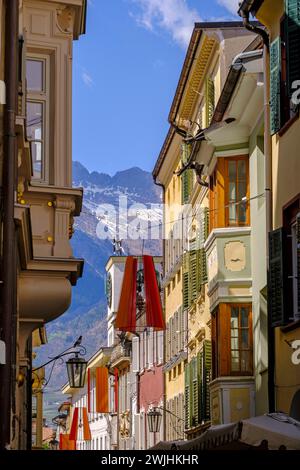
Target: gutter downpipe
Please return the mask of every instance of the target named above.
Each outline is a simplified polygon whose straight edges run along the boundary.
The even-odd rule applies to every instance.
[[[267,281],[269,285],[269,234],[273,229],[273,214],[272,191],[272,140],[270,128],[270,85],[269,68],[270,64],[269,43],[269,35],[266,30],[260,28],[252,25],[249,22],[249,18],[250,12],[241,10],[240,11],[245,28],[262,36],[264,44],[264,76],[265,80],[264,87],[264,144],[265,166],[265,180],[266,202],[266,223],[267,235],[266,239],[267,273]],[[269,412],[275,412],[276,408],[275,401],[275,334],[274,329],[272,326],[268,308],[268,390]]]
[[[163,424],[162,422],[164,432],[163,435],[163,440],[166,441],[166,410],[165,412],[166,406],[166,392],[165,375],[163,371],[163,409],[164,407],[163,416]],[[162,188],[163,212],[164,210],[165,212],[165,186],[161,183],[157,181],[157,175],[153,175],[154,184]],[[165,342],[166,336],[164,333],[163,340],[163,364],[165,364],[166,356],[165,357],[166,352],[165,347]],[[163,274],[165,277],[165,262],[164,264],[165,256],[165,243],[163,240]],[[163,305],[165,308],[165,291],[163,288]],[[164,307],[164,311],[165,313],[165,309]],[[164,223],[163,226],[164,228]]]
[[[18,84],[18,38],[19,0],[6,0],[5,5],[5,81],[7,89],[6,102],[4,117],[4,152],[3,175],[3,274],[2,299],[2,314],[0,318],[0,325],[2,337],[6,345],[6,364],[0,366],[0,392],[1,414],[0,439],[0,449],[9,449],[11,439],[11,406],[15,383],[15,369],[16,365],[12,359],[16,356],[13,350],[16,343],[16,330],[14,326],[14,319],[16,304],[16,281],[17,277],[16,256],[16,235],[14,219],[14,208],[16,189],[16,170],[17,154],[15,122],[16,118]]]

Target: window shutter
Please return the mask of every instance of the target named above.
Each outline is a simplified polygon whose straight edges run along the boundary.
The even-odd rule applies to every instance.
[[[133,337],[132,340],[132,372],[137,373],[139,372],[139,337]]]
[[[300,0],[285,0],[286,22],[286,35],[287,57],[287,75],[288,95],[290,99],[294,91],[292,88],[293,81],[300,80],[300,57],[299,53],[300,47]]]
[[[140,336],[140,368],[142,371],[145,367],[144,360],[144,331]]]
[[[184,255],[183,264],[183,305],[184,309],[188,309],[190,305],[190,295],[189,274],[189,253],[185,253]]]
[[[300,318],[300,212],[297,216],[296,221],[296,226],[297,246],[297,284],[298,290],[297,294],[298,300],[298,318]]]
[[[192,191],[193,181],[193,170],[186,170],[182,173],[181,177],[182,199],[182,204],[187,204],[189,200],[190,195]],[[185,165],[188,161],[190,157],[192,146],[189,144],[183,143],[181,147],[181,156],[182,164]]]
[[[284,245],[284,232],[283,228],[281,228],[269,233],[269,260],[270,265],[269,272],[268,305],[269,313],[271,317],[271,322],[273,327],[280,326],[286,322],[286,318],[285,299],[284,300],[286,278],[284,264],[284,255],[283,251]]]
[[[148,367],[151,368],[153,367],[154,361],[154,333],[152,327],[149,333],[147,338],[148,344]]]
[[[157,362],[158,364],[162,364],[163,362],[164,340],[164,333],[163,331],[159,331],[155,334],[157,334]]]
[[[203,420],[203,351],[200,351],[197,356],[197,368],[198,380],[199,388],[198,386],[199,414],[200,414],[199,419],[201,423]]]
[[[182,306],[179,309],[180,328],[180,345],[179,349],[182,350],[184,349],[185,344],[184,344],[185,342],[186,328],[184,320],[184,314]]]
[[[194,426],[198,425],[199,415],[199,394],[198,381],[197,362],[197,358],[193,358],[191,362],[192,372],[192,422],[192,426]]]
[[[190,262],[189,277],[190,277],[189,281],[191,292],[190,299],[192,303],[197,297],[197,283],[198,279],[197,260],[197,254],[196,250],[194,250],[190,252],[190,258],[189,256]]]
[[[278,37],[271,43],[270,48],[270,110],[271,114],[270,118],[271,122],[271,135],[276,134],[279,130],[281,126],[280,92],[281,70],[281,39],[282,38]]]
[[[215,89],[214,82],[211,77],[207,77],[206,82],[206,127],[209,127],[210,124],[214,113],[215,105]]]
[[[187,430],[190,426],[190,416],[191,418],[190,409],[191,402],[190,399],[190,364],[186,364],[185,369],[185,427]]]
[[[181,335],[180,328],[180,320],[179,316],[180,314],[178,309],[175,314],[175,342],[176,346],[175,349],[176,355],[180,350],[180,339]]]
[[[170,321],[167,322],[166,331],[166,346],[165,344],[166,352],[166,361],[168,362],[170,360],[171,354],[170,347],[171,349],[171,344],[170,337],[171,339],[170,330]]]
[[[210,394],[209,385],[211,380],[212,360],[212,349],[210,341],[204,341],[204,361],[203,382],[203,402],[202,400],[203,408],[203,420],[206,421],[210,419]]]

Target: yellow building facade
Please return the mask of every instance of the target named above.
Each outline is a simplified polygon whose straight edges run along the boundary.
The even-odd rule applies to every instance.
[[[204,246],[208,235],[209,209],[209,189],[203,172],[203,165],[197,165],[195,157],[199,151],[201,144],[201,131],[209,126],[218,100],[227,76],[228,68],[235,56],[253,40],[253,35],[246,31],[240,21],[231,23],[203,23],[195,25],[169,116],[171,126],[153,172],[154,180],[164,186],[165,210],[164,216],[165,314],[167,325],[165,353],[165,392],[166,406],[176,417],[166,416],[166,439],[171,440],[197,437],[211,422],[209,384],[211,380],[211,315],[207,290],[207,275],[206,256]]]

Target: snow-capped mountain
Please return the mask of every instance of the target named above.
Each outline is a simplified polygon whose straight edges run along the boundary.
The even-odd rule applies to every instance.
[[[81,216],[75,220],[75,232],[72,239],[72,243],[74,256],[85,259],[83,278],[78,281],[78,285],[73,289],[72,304],[69,310],[61,317],[47,326],[48,344],[38,349],[38,362],[70,346],[80,333],[83,337],[83,343],[87,348],[89,356],[106,343],[106,324],[105,320],[106,304],[104,287],[105,283],[105,265],[108,259],[113,253],[113,246],[111,238],[104,240],[99,238],[105,225],[112,231],[117,223],[122,227],[123,231],[130,230],[131,223],[138,217],[141,223],[151,221],[154,227],[159,227],[162,215],[161,200],[161,189],[154,184],[151,174],[138,168],[133,168],[116,173],[113,177],[106,174],[95,172],[89,172],[80,162],[73,162],[73,187],[83,187],[84,191],[83,207]],[[142,250],[146,253],[156,255],[161,254],[161,242],[157,240],[132,240],[122,236],[125,254],[141,254]],[[60,368],[56,366],[53,371],[51,382],[52,387],[57,388],[66,380],[65,367]],[[125,212],[119,213],[120,197],[123,202],[126,198],[129,215]],[[116,218],[116,223],[110,212],[111,208],[115,208]]]

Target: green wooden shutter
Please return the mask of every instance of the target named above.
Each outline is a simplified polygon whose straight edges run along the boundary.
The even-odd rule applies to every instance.
[[[198,378],[197,363],[197,359],[196,357],[192,359],[191,364],[191,387],[192,393],[191,402],[192,408],[191,425],[193,426],[197,426],[199,422],[199,397]]]
[[[190,408],[191,403],[190,398],[190,364],[186,364],[185,369],[185,427],[187,430],[190,426],[190,421],[191,417]]]
[[[194,250],[190,252],[189,261],[190,259],[189,268],[189,280],[191,293],[190,298],[191,304],[197,297],[197,285],[198,279],[197,258],[197,252],[198,251]]]
[[[189,200],[190,195],[192,191],[193,183],[193,170],[185,170],[181,176],[182,200],[182,204],[187,204]],[[181,160],[183,165],[185,165],[188,161],[190,157],[191,151],[192,148],[190,144],[183,143],[181,147]]]
[[[288,95],[290,99],[294,91],[292,88],[293,81],[300,80],[300,53],[299,55],[300,47],[300,0],[285,0],[286,24],[286,39],[287,61],[287,77]]]
[[[203,385],[203,420],[206,421],[210,419],[210,392],[209,385],[211,381],[212,373],[212,351],[211,342],[206,340],[204,343],[204,362]]]
[[[284,263],[283,242],[284,234],[283,227],[269,233],[269,275],[268,298],[268,307],[271,323],[273,327],[280,326],[284,324],[286,320],[285,297],[284,298],[285,290],[285,282],[286,278],[285,273]]]
[[[206,82],[206,127],[209,127],[210,124],[214,113],[215,105],[215,90],[214,81],[209,77],[207,77]]]
[[[280,94],[281,70],[281,39],[282,38],[278,37],[271,43],[270,48],[270,111],[271,115],[270,117],[271,135],[276,134],[279,130],[281,126],[281,117]]]
[[[184,309],[188,309],[190,305],[190,293],[189,272],[189,254],[188,252],[184,254],[183,261],[183,288],[182,286],[183,292],[183,301],[182,299]]]
[[[298,291],[297,295],[298,299],[298,315],[300,318],[300,212],[297,216],[296,220],[296,224],[297,246],[297,271],[298,283],[297,281]]]
[[[198,386],[199,414],[199,422],[201,423],[203,420],[203,351],[200,351],[197,356],[198,380]]]

